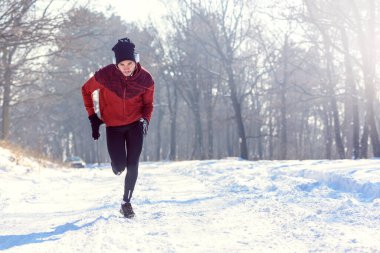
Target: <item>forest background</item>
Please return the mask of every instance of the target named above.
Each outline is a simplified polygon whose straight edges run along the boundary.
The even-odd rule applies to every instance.
[[[0,0],[0,136],[2,140],[17,144],[49,158],[62,161],[71,156],[81,156],[88,162],[108,162],[104,127],[101,128],[101,138],[96,142],[92,140],[89,121],[83,105],[80,87],[98,69],[113,62],[112,47],[119,38],[128,37],[135,42],[142,64],[154,77],[156,90],[153,116],[151,120],[142,155],[142,160],[216,159],[233,156],[251,160],[298,159],[334,159],[380,157],[380,144],[379,135],[380,117],[376,110],[379,106],[380,2],[373,0],[299,0],[285,1],[221,0],[217,1],[175,0],[162,0],[168,9],[161,18],[145,22],[126,21],[115,10],[94,8],[99,0],[85,3],[55,0]]]

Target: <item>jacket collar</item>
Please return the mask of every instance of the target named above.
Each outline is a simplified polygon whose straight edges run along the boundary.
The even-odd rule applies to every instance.
[[[115,70],[116,68],[116,73],[121,77],[126,80],[135,80],[140,76],[142,71],[141,72],[141,67],[140,63],[136,63],[136,69],[134,71],[133,75],[131,76],[126,77],[118,68],[116,64],[114,64]]]

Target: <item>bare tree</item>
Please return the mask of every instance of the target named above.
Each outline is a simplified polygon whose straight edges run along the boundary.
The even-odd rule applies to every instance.
[[[366,106],[366,114],[365,121],[369,128],[374,157],[380,157],[380,141],[376,123],[374,107],[375,99],[375,77],[376,63],[375,59],[377,46],[375,42],[376,32],[375,27],[376,13],[380,7],[379,3],[374,0],[369,0],[362,4],[360,0],[359,3],[369,15],[367,19],[359,13],[359,7],[355,0],[350,0],[349,2],[352,8],[352,11],[354,15],[354,23],[356,32],[359,39],[362,64],[363,77],[365,86]]]
[[[254,32],[250,14],[245,11],[246,3],[227,0],[223,0],[214,5],[212,3],[207,6],[202,6],[191,2],[187,4],[190,8],[193,14],[197,15],[203,24],[203,28],[207,30],[208,35],[207,39],[196,33],[191,34],[198,39],[216,57],[217,57],[223,67],[224,72],[227,80],[226,82],[229,89],[230,97],[235,115],[236,123],[240,146],[240,156],[245,159],[248,159],[248,152],[247,139],[242,108],[243,99],[242,92],[239,91],[236,74],[239,73],[238,67],[239,65],[239,52],[247,39],[247,34]]]
[[[345,106],[346,109],[353,110],[351,114],[345,113],[352,118],[346,120],[353,123],[348,125],[352,129],[353,157],[366,157],[368,141],[368,135],[371,139],[372,149],[375,157],[380,155],[380,144],[374,111],[375,97],[376,91],[374,87],[376,62],[374,59],[376,48],[376,44],[374,44],[376,31],[375,26],[375,14],[379,9],[378,4],[374,1],[350,0],[348,6],[346,1],[324,1],[314,2],[303,0],[308,8],[312,22],[317,26],[322,33],[325,41],[329,43],[330,47],[334,47],[336,50],[344,55],[346,69],[347,91],[350,96],[358,96],[360,93],[354,91],[360,91],[354,86],[357,86],[354,82],[352,62],[361,68],[363,78],[360,82],[364,84],[364,91],[363,98],[365,102],[365,116],[360,148],[359,153],[359,122],[358,99],[354,97],[346,101],[353,107]],[[360,47],[354,48],[352,42],[349,46],[347,36],[348,32],[352,40],[355,40]],[[334,35],[338,33],[342,34],[340,40]],[[359,52],[361,57],[357,57]],[[362,14],[367,12],[369,15]],[[336,122],[337,116],[334,117]]]
[[[58,15],[53,15],[51,11],[51,6],[54,0],[50,0],[45,3],[36,0],[22,1],[11,1],[5,0],[1,2],[0,35],[0,44],[1,68],[3,76],[1,86],[3,87],[2,102],[2,130],[1,139],[7,139],[9,135],[11,118],[10,111],[12,104],[16,102],[20,98],[15,93],[15,88],[23,86],[23,90],[29,87],[35,86],[33,80],[22,78],[16,75],[21,75],[25,71],[29,72],[36,69],[38,65],[32,63],[41,58],[46,56],[50,53],[42,48],[54,42],[54,35],[62,21],[62,16]],[[44,6],[40,9],[36,8],[37,2]],[[36,78],[33,74],[30,78]]]
[[[335,82],[333,79],[333,55],[331,51],[332,49],[331,45],[331,41],[327,31],[325,27],[319,23],[315,16],[314,12],[314,8],[308,0],[305,0],[305,4],[307,5],[310,16],[316,26],[322,34],[322,39],[325,50],[327,81],[326,88],[330,96],[329,106],[330,104],[333,120],[334,131],[335,137],[335,142],[339,156],[341,159],[345,158],[345,151],[343,143],[341,134],[339,114],[337,102],[335,92]]]
[[[352,124],[352,157],[354,159],[358,159],[360,156],[360,145],[359,141],[360,135],[359,103],[359,99],[358,90],[356,84],[353,66],[351,56],[348,38],[347,37],[346,29],[342,27],[341,30],[342,42],[344,50],[344,57],[346,76],[346,90],[348,95],[346,105],[352,107],[346,109],[346,113],[351,111],[351,115],[346,116],[348,123],[346,126],[346,132],[350,129]]]

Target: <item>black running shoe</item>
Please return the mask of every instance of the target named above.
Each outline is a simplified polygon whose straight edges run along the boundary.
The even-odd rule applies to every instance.
[[[120,213],[126,218],[131,218],[135,216],[135,214],[132,207],[131,203],[126,203],[121,205]]]
[[[112,170],[115,175],[119,175],[123,173],[122,172],[126,169],[124,168],[120,171],[115,168],[112,164],[111,162],[111,164]]]

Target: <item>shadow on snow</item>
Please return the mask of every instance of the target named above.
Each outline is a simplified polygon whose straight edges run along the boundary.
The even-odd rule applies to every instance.
[[[106,218],[101,216],[90,222],[86,223],[82,225],[75,225],[82,220],[78,220],[55,227],[53,231],[49,232],[44,232],[34,233],[19,235],[0,235],[0,250],[5,250],[13,247],[20,246],[28,244],[37,243],[41,243],[47,241],[53,241],[61,239],[55,236],[61,235],[69,231],[74,231],[79,230],[83,228],[91,226],[100,220],[107,220],[111,217]]]

